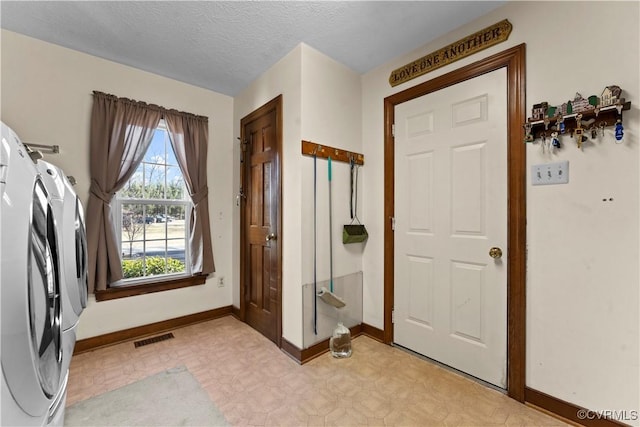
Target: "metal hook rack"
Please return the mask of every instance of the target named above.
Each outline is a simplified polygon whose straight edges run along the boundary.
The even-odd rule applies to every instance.
[[[586,98],[577,92],[574,99],[558,106],[550,106],[546,101],[533,105],[532,114],[523,125],[525,133],[524,143],[534,143],[538,138],[544,143],[554,132],[556,135],[567,134],[574,138],[574,134],[578,134],[577,143],[579,148],[587,138],[583,133],[590,132],[592,140],[596,138],[598,130],[604,131],[604,128],[614,126],[621,127],[623,111],[631,110],[631,102],[625,100],[622,96],[622,89],[616,85],[605,86],[601,96],[592,95]]]
[[[44,150],[54,154],[58,154],[60,153],[60,149],[59,145],[50,145],[31,143],[27,142],[23,142],[24,145],[30,148],[36,148],[40,150]]]

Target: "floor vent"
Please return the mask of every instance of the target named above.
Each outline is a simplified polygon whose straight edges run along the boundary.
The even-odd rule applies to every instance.
[[[163,341],[174,338],[174,335],[171,333],[161,335],[157,336],[138,341],[135,341],[134,344],[135,348]]]

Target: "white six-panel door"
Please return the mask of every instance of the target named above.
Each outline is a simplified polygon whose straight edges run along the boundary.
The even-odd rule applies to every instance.
[[[506,70],[502,68],[489,73],[398,105],[395,109],[395,212],[394,342],[400,345],[500,387],[506,389],[507,283],[507,91]],[[502,250],[502,258],[493,258],[488,254],[493,246]]]

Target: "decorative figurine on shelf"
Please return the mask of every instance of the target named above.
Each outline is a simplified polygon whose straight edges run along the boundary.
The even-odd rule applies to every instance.
[[[620,103],[620,96],[622,92],[621,88],[616,85],[611,85],[606,87],[605,88],[600,97],[600,107],[603,107],[613,105]]]
[[[567,115],[572,114],[573,114],[573,105],[571,100],[570,100],[565,104],[562,105],[566,105],[565,110]]]
[[[546,115],[548,107],[548,103],[547,102],[543,102],[538,104],[533,104],[532,115],[531,119],[535,121],[542,120]]]
[[[622,143],[622,140],[624,135],[622,121],[618,119],[615,126],[615,135],[616,143]]]
[[[589,99],[586,99],[579,93],[577,91],[573,101],[570,102],[572,106],[572,113],[578,113],[593,110],[594,106],[590,104]]]

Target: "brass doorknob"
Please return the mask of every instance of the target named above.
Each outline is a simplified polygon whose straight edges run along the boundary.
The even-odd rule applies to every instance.
[[[489,252],[490,257],[495,258],[493,259],[498,259],[502,257],[502,252],[501,248],[497,247],[492,247]]]
[[[265,239],[268,243],[271,240],[276,240],[276,235],[275,233],[271,233],[267,235]]]

